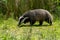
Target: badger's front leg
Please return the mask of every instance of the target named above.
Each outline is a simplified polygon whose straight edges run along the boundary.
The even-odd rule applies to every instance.
[[[34,20],[30,20],[30,24],[31,26],[37,21]]]

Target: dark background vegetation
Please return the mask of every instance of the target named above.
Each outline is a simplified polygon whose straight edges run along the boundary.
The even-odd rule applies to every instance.
[[[21,15],[26,11],[33,9],[45,9],[51,12],[51,14],[52,14],[59,17],[60,15],[60,0],[0,0],[0,15],[1,13],[4,18],[4,15],[7,20],[9,17],[13,17],[14,19],[18,19],[20,15]]]

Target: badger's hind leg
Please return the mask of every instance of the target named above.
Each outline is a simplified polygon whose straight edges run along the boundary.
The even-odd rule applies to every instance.
[[[52,25],[52,20],[50,19],[46,19],[48,20],[44,20],[51,25]]]
[[[39,21],[39,25],[42,25],[43,23],[43,21]]]
[[[49,20],[49,22],[48,22],[51,26],[52,24],[52,20]]]
[[[52,25],[52,22],[50,20],[50,25]]]

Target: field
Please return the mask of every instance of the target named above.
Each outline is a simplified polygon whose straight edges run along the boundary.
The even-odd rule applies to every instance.
[[[9,20],[4,20],[0,19],[0,40],[60,40],[60,21],[58,20],[54,21],[52,26],[49,26],[49,24],[45,22],[44,22],[42,26],[38,26],[38,22],[37,22],[31,27],[29,23],[25,24],[22,24],[22,27],[18,27],[17,25],[18,21],[17,21],[12,18],[7,19]]]

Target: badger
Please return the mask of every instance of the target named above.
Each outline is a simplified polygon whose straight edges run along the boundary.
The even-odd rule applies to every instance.
[[[23,12],[23,15],[19,17],[19,19],[18,26],[22,24],[20,23],[26,23],[30,22],[30,25],[33,25],[37,20],[39,23],[39,25],[42,25],[44,21],[45,21],[51,25],[52,25],[53,18],[50,12],[46,10],[42,9],[33,9],[35,10],[30,10],[25,12],[24,14]]]

